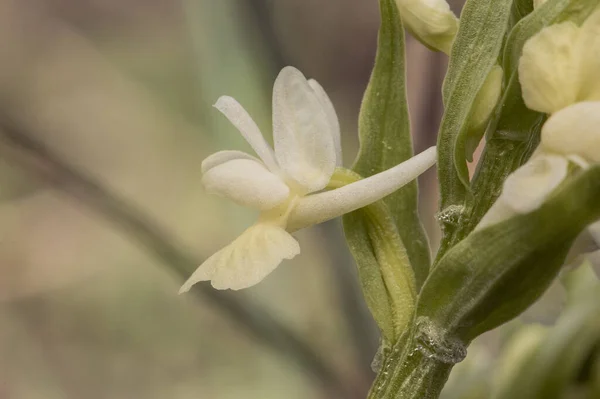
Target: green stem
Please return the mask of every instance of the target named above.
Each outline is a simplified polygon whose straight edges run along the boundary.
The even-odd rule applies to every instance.
[[[436,257],[435,265],[447,251],[463,239],[473,230],[501,193],[502,186],[507,176],[519,167],[531,156],[539,141],[539,134],[532,134],[527,141],[514,140],[503,138],[493,138],[487,143],[476,173],[471,181],[471,194],[467,198],[463,207],[456,211],[461,213],[452,217],[441,215],[440,220],[445,228],[449,230],[449,234],[445,234]]]
[[[429,399],[438,398],[447,380],[453,366],[465,356],[464,346],[460,346],[458,352],[454,348],[438,347],[429,335],[425,335],[415,327],[408,335],[403,336],[395,346],[389,350],[373,384],[367,399]]]

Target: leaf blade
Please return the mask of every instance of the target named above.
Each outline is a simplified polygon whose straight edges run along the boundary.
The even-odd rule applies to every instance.
[[[380,0],[381,22],[376,60],[370,81],[366,90],[359,118],[360,150],[353,169],[362,176],[369,176],[390,168],[410,158],[413,154],[408,108],[406,95],[405,60],[405,46],[403,25],[396,4],[394,0]],[[430,253],[429,242],[418,213],[418,186],[415,180],[386,198],[385,202],[393,216],[398,231],[406,249],[419,287],[428,275],[430,261]]]

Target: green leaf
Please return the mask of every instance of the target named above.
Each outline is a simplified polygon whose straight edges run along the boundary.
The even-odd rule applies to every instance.
[[[343,224],[346,240],[357,265],[359,279],[364,297],[368,307],[382,333],[383,337],[390,342],[394,341],[396,337],[393,323],[392,308],[390,300],[368,231],[367,227],[368,221],[365,217],[363,211],[359,210],[343,216]]]
[[[410,265],[407,254],[388,208],[384,201],[379,201],[364,208],[344,216],[343,220],[346,239],[357,264],[361,285],[368,305],[387,342],[394,344],[407,327],[413,315],[417,293],[413,270]],[[328,186],[332,188],[339,187],[357,180],[360,176],[351,171],[338,168]]]
[[[534,10],[534,0],[516,0],[513,2],[513,6],[511,14],[511,26],[514,26],[516,23],[529,14]]]
[[[380,0],[381,22],[376,60],[370,81],[365,93],[359,120],[360,150],[353,169],[363,176],[369,176],[390,168],[408,159],[413,155],[405,82],[405,50],[403,26],[394,0]],[[419,287],[428,275],[430,260],[430,251],[427,237],[418,215],[418,191],[417,182],[413,181],[385,199],[407,251]]]
[[[564,398],[569,384],[576,384],[578,373],[593,352],[600,339],[600,290],[590,291],[562,316],[556,325],[523,364],[521,369],[528,372],[515,373],[516,378],[504,386],[502,391],[498,394],[497,399],[512,399],[521,397],[531,399],[559,399]]]
[[[588,225],[600,217],[600,166],[595,166],[569,179],[537,210],[528,214],[520,215],[493,226],[473,233],[448,251],[431,274],[423,288],[417,304],[417,316],[426,318],[438,326],[443,326],[449,336],[467,343],[482,333],[498,326],[518,315],[534,302],[548,287],[559,272],[573,239]]]
[[[458,140],[464,141],[467,133],[468,122],[475,99],[490,72],[498,59],[508,25],[512,4],[512,0],[468,0],[463,9],[459,30],[452,49],[447,76],[444,83],[443,94],[446,109],[442,121],[438,141],[438,175],[440,183],[441,207],[442,212],[452,206],[462,205],[465,197],[469,180],[466,158],[463,154],[458,158],[454,155]]]

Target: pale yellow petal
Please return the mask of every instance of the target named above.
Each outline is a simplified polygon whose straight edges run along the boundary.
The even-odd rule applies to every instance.
[[[201,281],[211,281],[212,286],[217,289],[228,289],[237,290],[250,287],[260,282],[269,274],[285,259],[291,259],[300,253],[299,244],[292,236],[280,227],[261,223],[253,226],[248,229],[233,242],[206,260],[192,275],[180,289],[180,293],[186,292],[195,284]]]
[[[587,18],[581,29],[579,44],[580,56],[582,60],[582,65],[580,73],[581,77],[581,86],[578,101],[600,101],[600,8]]]
[[[368,205],[385,197],[412,181],[436,163],[437,157],[436,147],[432,147],[392,168],[369,177],[336,189],[299,198],[297,203],[291,211],[288,222],[288,230],[293,231],[324,222]]]
[[[476,227],[474,231],[480,230],[504,221],[509,219],[514,216],[518,214],[512,207],[508,205],[504,199],[500,197],[490,208],[483,217]]]
[[[552,155],[538,155],[530,160],[518,169],[507,178],[504,184],[501,196],[504,201],[513,209],[519,213],[527,213],[539,208],[549,195],[566,177],[568,168],[568,162],[565,157]]]
[[[207,191],[227,198],[241,205],[260,210],[268,210],[280,204],[287,199],[290,190],[280,177],[272,173],[262,164],[254,160],[246,159],[233,159],[210,168],[203,176],[202,182]]]
[[[314,79],[309,79],[308,82],[319,100],[323,109],[326,113],[329,125],[329,132],[333,139],[336,156],[336,164],[341,167],[342,163],[342,157],[341,134],[340,126],[336,111],[331,100],[322,86]]]
[[[261,163],[257,158],[250,155],[241,151],[233,150],[223,150],[225,151],[220,151],[213,154],[204,159],[201,165],[201,170],[202,174],[204,174],[214,167],[235,159],[243,159],[252,160]]]
[[[560,24],[553,25],[543,29],[525,43],[519,65],[519,77],[522,88],[525,104],[531,109],[546,113],[553,113],[577,101],[580,84],[580,65],[579,48],[576,44],[581,30],[572,22],[565,22]]]
[[[277,171],[278,167],[274,155],[273,150],[268,144],[254,121],[244,108],[234,98],[227,96],[221,96],[214,105],[222,114],[228,118],[231,123],[235,126],[265,164],[271,171]]]
[[[328,116],[322,105],[322,98],[316,94],[300,71],[292,67],[284,67],[275,81],[273,92],[273,131],[275,154],[278,163],[287,176],[295,181],[307,192],[314,192],[322,189],[327,185],[336,166],[336,150]]]
[[[581,102],[570,106],[552,115],[544,125],[542,129],[542,133],[541,144],[545,151],[553,152],[567,156],[575,155],[581,157],[591,163],[600,163],[600,101],[593,102]]]
[[[520,214],[528,213],[540,207],[553,190],[554,191],[567,175],[568,161],[565,157],[560,156],[537,153],[526,163],[510,175],[509,175],[504,184],[502,193],[477,226],[476,231],[498,223]]]

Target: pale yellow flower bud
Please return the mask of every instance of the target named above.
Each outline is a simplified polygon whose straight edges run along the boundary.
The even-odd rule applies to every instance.
[[[519,67],[519,74],[524,100],[528,107],[539,112],[553,113],[577,101],[578,93],[580,85],[578,72],[580,68],[577,43],[581,29],[571,22],[564,22],[544,29],[527,41],[524,47]]]
[[[571,22],[566,22],[550,26],[542,30],[525,43],[520,61],[519,74],[525,103],[530,108],[537,111],[547,113],[554,113],[576,102],[600,100],[600,10],[596,10],[581,27]]]
[[[458,29],[458,20],[445,0],[396,0],[402,20],[409,32],[425,45],[432,49],[441,51],[447,54],[449,53]]]
[[[473,108],[469,122],[469,129],[467,134],[466,149],[467,160],[472,161],[472,155],[481,139],[487,124],[495,107],[499,101],[502,89],[503,69],[499,65],[495,65],[486,78],[483,85],[477,95],[473,104]]]

